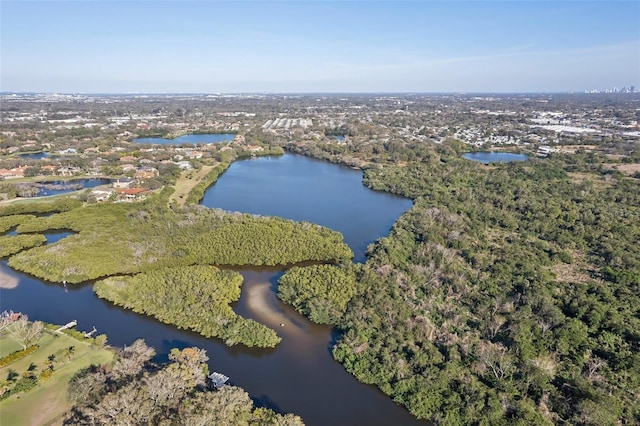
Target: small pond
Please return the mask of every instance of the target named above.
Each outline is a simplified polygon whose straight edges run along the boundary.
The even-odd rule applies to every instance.
[[[35,197],[56,195],[104,185],[109,184],[112,180],[105,178],[88,178],[84,179],[62,180],[30,183],[28,186],[34,190]]]
[[[50,154],[47,152],[38,152],[36,153],[30,153],[20,154],[18,155],[20,158],[34,160],[38,160],[43,159],[49,157]]]
[[[496,162],[505,162],[522,161],[526,161],[530,158],[526,155],[522,154],[503,152],[473,152],[471,153],[466,153],[464,156],[465,159],[476,161],[486,164]]]

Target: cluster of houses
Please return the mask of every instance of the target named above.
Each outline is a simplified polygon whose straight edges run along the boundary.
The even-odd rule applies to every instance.
[[[78,167],[50,165],[44,165],[40,167],[40,173],[44,175],[68,177],[78,175],[83,173],[82,169]],[[5,179],[14,179],[23,178],[27,175],[25,174],[29,166],[24,165],[9,169],[5,168],[0,168],[0,180]]]
[[[5,179],[11,179],[20,178],[24,177],[27,166],[18,166],[20,167],[15,167],[10,169],[4,168],[0,168],[0,180]]]
[[[110,188],[100,187],[92,189],[91,194],[95,199],[96,202],[102,202],[111,200],[115,201],[126,202],[141,200],[147,197],[151,191],[149,189],[135,186],[140,182],[138,180],[127,177],[123,177],[113,181]]]

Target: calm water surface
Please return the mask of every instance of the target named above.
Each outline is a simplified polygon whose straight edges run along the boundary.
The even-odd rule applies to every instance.
[[[81,179],[38,182],[33,185],[39,186],[39,191],[38,196],[48,196],[61,194],[80,190],[81,189],[93,188],[102,185],[110,184],[111,179],[103,178],[88,178],[86,179]]]
[[[135,143],[144,144],[166,144],[164,145],[173,144],[205,144],[225,142],[231,141],[235,138],[236,134],[191,134],[181,136],[174,139],[167,139],[159,137],[145,138],[137,138],[133,140]]]
[[[24,159],[29,159],[36,160],[43,159],[49,157],[49,153],[47,152],[39,152],[37,153],[18,154],[20,155],[18,156]]]
[[[526,161],[530,158],[527,155],[514,153],[498,152],[475,152],[471,153],[466,153],[463,157],[470,160],[477,161],[486,164],[494,162],[503,162],[522,161]]]
[[[371,190],[362,186],[362,171],[292,154],[278,157],[265,157],[234,162],[219,179],[217,183],[206,191],[202,203],[206,206],[261,215],[277,216],[299,221],[307,221],[319,224],[341,232],[345,241],[352,249],[358,262],[364,261],[367,246],[388,233],[394,221],[413,205],[409,199],[390,194]]]
[[[235,312],[273,327],[282,338],[282,342],[274,349],[251,349],[240,346],[229,348],[216,339],[210,339],[160,323],[147,317],[124,310],[98,298],[93,293],[91,283],[77,286],[65,286],[47,283],[33,277],[11,270],[3,259],[0,263],[0,309],[10,309],[27,313],[31,319],[63,324],[74,319],[78,321],[78,329],[88,331],[94,326],[102,333],[107,334],[112,345],[123,346],[141,337],[157,350],[159,360],[165,360],[171,348],[197,346],[208,350],[210,370],[222,372],[231,377],[231,382],[246,389],[258,405],[267,406],[281,412],[292,412],[301,415],[307,425],[414,425],[425,424],[415,420],[405,409],[397,405],[375,388],[358,382],[333,360],[330,351],[336,337],[331,328],[314,324],[277,299],[275,292],[277,281],[283,272],[280,268],[254,268],[239,271],[244,277],[241,299],[234,306]],[[409,200],[368,190],[361,185],[361,172],[293,155],[236,162],[207,193],[203,204],[233,210],[275,215],[319,223],[341,231],[359,259],[363,259],[365,246],[387,233],[394,220],[412,204]],[[51,244],[70,233],[48,234],[48,240]],[[229,197],[235,201],[250,200],[241,206],[227,203]],[[382,216],[373,221],[372,216]]]

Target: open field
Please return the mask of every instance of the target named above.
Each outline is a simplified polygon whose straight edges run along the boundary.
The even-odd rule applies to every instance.
[[[558,147],[560,151],[560,152],[574,154],[580,149],[583,149],[588,152],[593,151],[598,149],[598,145],[564,145]]]
[[[204,165],[198,170],[186,170],[182,172],[175,185],[175,191],[170,198],[170,202],[175,202],[180,206],[184,205],[188,195],[191,191],[216,165]]]
[[[0,403],[0,424],[7,425],[39,425],[60,424],[63,415],[71,408],[71,404],[67,399],[67,389],[69,380],[76,372],[93,364],[98,365],[108,363],[112,360],[114,354],[110,350],[93,347],[90,340],[80,340],[65,334],[59,334],[46,330],[38,342],[39,348],[35,352],[8,365],[0,368],[0,376],[2,383],[14,372],[21,375],[31,368],[37,374],[48,368],[50,355],[55,357],[51,362],[54,368],[53,373],[49,378],[38,378],[38,386],[25,393],[13,395]],[[22,347],[10,336],[1,336],[0,341],[2,355]]]
[[[636,163],[626,163],[624,164],[610,164],[604,165],[608,168],[609,168],[620,171],[622,173],[628,175],[633,175],[638,172],[640,172],[640,164]]]

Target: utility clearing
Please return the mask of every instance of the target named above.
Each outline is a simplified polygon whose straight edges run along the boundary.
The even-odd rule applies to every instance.
[[[188,195],[193,189],[216,165],[203,165],[200,169],[194,170],[187,170],[183,171],[175,184],[175,192],[170,196],[169,203],[174,202],[183,207]]]

